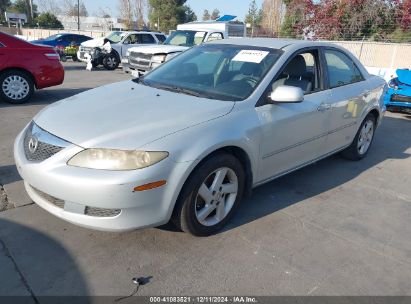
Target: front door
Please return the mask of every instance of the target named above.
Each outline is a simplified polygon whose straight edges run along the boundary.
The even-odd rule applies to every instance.
[[[324,90],[324,83],[321,71],[318,49],[313,49],[292,56],[279,75],[272,83],[272,90],[281,85],[290,85],[300,87],[305,93],[304,100],[300,103],[286,103],[266,104],[256,108],[260,121],[262,137],[260,147],[260,155],[261,159],[259,173],[260,182],[297,168],[314,160],[324,154],[330,112],[327,106],[330,95],[330,90]]]

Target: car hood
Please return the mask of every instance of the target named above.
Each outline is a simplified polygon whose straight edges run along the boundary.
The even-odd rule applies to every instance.
[[[182,52],[188,49],[189,49],[189,47],[170,45],[151,45],[149,46],[143,46],[132,48],[131,47],[130,51],[134,51],[142,53],[151,54],[163,54],[163,53],[167,54],[177,52]]]
[[[406,84],[411,86],[411,72],[410,70],[402,69],[397,69],[396,72],[398,79],[401,83]]]
[[[99,38],[92,39],[81,43],[81,46],[86,47],[93,47],[91,48],[98,47],[102,47],[104,44],[105,37],[101,37]]]
[[[136,149],[146,144],[194,125],[220,117],[229,113],[234,106],[234,102],[221,101],[202,98],[162,90],[137,84],[130,80],[108,85],[79,94],[55,103],[42,110],[34,119],[35,123],[45,130],[65,140],[85,148],[106,148],[131,150]]]

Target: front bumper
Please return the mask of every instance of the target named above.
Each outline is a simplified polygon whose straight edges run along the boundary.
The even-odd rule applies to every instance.
[[[121,62],[123,70],[123,72],[127,73],[134,77],[138,77],[146,74],[148,71],[140,69],[137,69],[135,66],[131,65],[127,59],[123,59]]]
[[[384,103],[387,108],[387,109],[392,110],[407,111],[407,112],[411,111],[411,90],[395,90],[391,88],[387,91],[387,93],[384,99]]]
[[[23,179],[27,193],[34,202],[47,211],[60,218],[77,225],[98,230],[113,231],[124,231],[139,228],[156,226],[164,224],[169,221],[175,201],[182,186],[182,180],[189,163],[176,163],[168,158],[150,167],[138,170],[128,171],[117,171],[97,170],[68,166],[66,162],[83,148],[73,145],[66,148],[42,162],[32,162],[27,160],[24,152],[23,141],[25,129],[16,138],[14,149],[14,156],[18,171]],[[134,192],[134,187],[157,181],[166,180],[167,184],[159,188],[138,192]],[[87,212],[87,210],[97,210],[97,212]]]

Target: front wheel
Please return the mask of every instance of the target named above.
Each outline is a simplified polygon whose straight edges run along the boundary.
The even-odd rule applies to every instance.
[[[32,79],[30,75],[24,71],[14,70],[10,70],[12,71],[7,71],[0,75],[0,83],[1,87],[0,92],[0,97],[6,102],[13,104],[20,104],[25,102],[30,99],[34,92],[34,84]]]
[[[341,153],[346,158],[352,160],[360,160],[366,156],[372,143],[374,136],[376,125],[376,119],[374,115],[370,113],[366,117],[362,123],[351,145]]]
[[[105,56],[103,60],[103,66],[108,70],[114,70],[118,68],[120,62],[116,54],[112,53],[110,53]]]
[[[244,187],[244,170],[238,159],[231,155],[226,153],[216,155],[208,159],[195,170],[188,180],[181,193],[173,216],[173,221],[177,227],[184,231],[197,236],[208,236],[220,230],[229,220],[242,198]]]

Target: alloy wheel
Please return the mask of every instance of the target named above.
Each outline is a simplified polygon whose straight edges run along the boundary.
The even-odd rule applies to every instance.
[[[361,155],[365,154],[368,150],[371,144],[373,138],[374,132],[374,124],[372,120],[367,120],[365,124],[364,124],[362,128],[359,136],[357,145],[358,153]]]
[[[235,203],[238,191],[238,180],[237,176],[233,170],[227,167],[222,167],[213,172],[204,180],[199,189],[195,202],[195,211],[196,217],[200,224],[207,226],[214,226],[221,222],[229,213]]]

